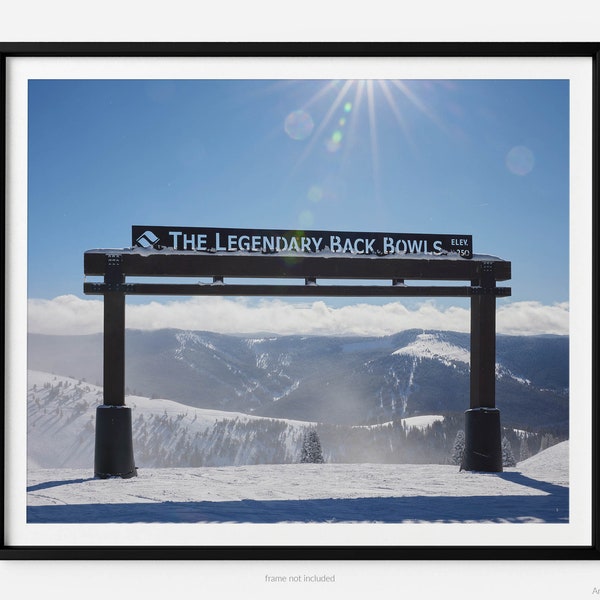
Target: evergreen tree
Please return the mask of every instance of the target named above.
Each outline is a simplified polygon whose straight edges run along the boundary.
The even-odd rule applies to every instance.
[[[505,435],[502,440],[502,446],[501,444],[502,454],[502,465],[504,466],[511,467],[516,466],[516,460],[515,460],[511,445],[507,437]]]
[[[301,463],[324,463],[320,440],[316,430],[312,429],[304,433],[301,455]]]
[[[452,464],[456,465],[460,465],[462,464],[465,448],[465,434],[463,430],[458,430],[455,439],[451,458]]]

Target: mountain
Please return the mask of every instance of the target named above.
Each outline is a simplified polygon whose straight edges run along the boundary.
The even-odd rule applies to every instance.
[[[274,336],[253,337],[225,335],[207,332],[172,330],[146,331],[128,330],[126,336],[126,384],[128,393],[157,398],[168,398],[186,405],[274,418],[321,422],[332,425],[365,425],[425,414],[463,413],[469,406],[469,335],[451,332],[411,330],[384,337]],[[496,401],[504,424],[525,429],[556,428],[564,433],[568,428],[569,342],[566,336],[499,336],[497,340]],[[97,384],[102,383],[102,336],[49,336],[30,334],[28,341],[29,369],[59,374]]]

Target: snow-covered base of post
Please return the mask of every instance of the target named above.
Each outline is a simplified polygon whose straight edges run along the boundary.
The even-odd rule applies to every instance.
[[[501,436],[500,414],[497,408],[476,408],[465,411],[465,449],[461,469],[469,471],[496,472],[503,472],[502,461]]]
[[[137,470],[135,466],[133,452],[131,408],[123,406],[99,405],[96,411],[96,423],[94,473],[95,477],[102,479],[112,477],[130,478],[137,476]]]

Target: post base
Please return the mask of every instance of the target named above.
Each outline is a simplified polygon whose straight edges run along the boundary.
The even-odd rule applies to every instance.
[[[500,414],[497,408],[477,408],[465,411],[465,449],[461,469],[470,471],[503,472],[502,461]]]
[[[137,470],[135,466],[133,452],[131,408],[123,406],[102,405],[97,407],[96,414],[96,423],[94,473],[95,477],[102,479],[112,477],[130,478],[137,476]]]

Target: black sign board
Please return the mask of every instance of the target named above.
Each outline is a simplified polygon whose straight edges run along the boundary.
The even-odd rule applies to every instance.
[[[440,256],[453,254],[465,258],[473,258],[472,236],[459,234],[369,233],[324,231],[274,230],[254,230],[222,228],[148,226],[133,225],[132,230],[132,246],[145,249],[229,253],[235,252],[273,254],[278,253],[326,253],[381,256],[396,254],[400,255],[417,254]]]

